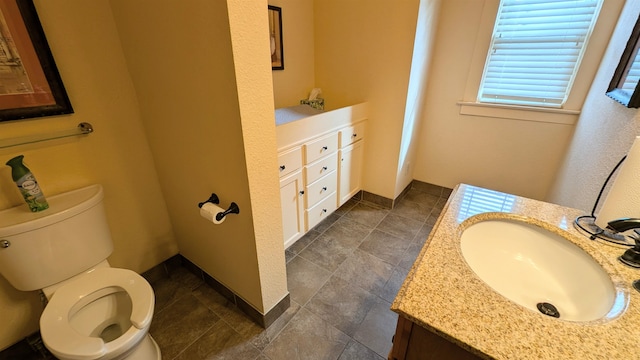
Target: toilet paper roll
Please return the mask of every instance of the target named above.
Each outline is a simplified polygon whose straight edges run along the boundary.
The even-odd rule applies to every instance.
[[[210,202],[206,202],[208,203],[203,204],[200,210],[200,215],[204,218],[214,223],[215,224],[219,224],[225,221],[226,217],[223,217],[220,221],[216,220],[216,215],[221,212],[226,211],[215,204]]]
[[[626,158],[619,171],[619,173],[611,187],[601,208],[596,217],[595,223],[601,228],[606,228],[608,222],[620,218],[640,218],[640,135],[635,140]]]

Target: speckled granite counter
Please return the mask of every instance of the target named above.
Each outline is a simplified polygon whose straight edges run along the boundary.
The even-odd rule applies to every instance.
[[[640,359],[640,293],[631,288],[631,281],[640,278],[640,271],[621,264],[617,259],[625,250],[620,247],[590,240],[572,227],[576,216],[585,215],[582,211],[462,184],[455,189],[392,305],[392,310],[421,326],[456,343],[484,359]],[[589,253],[611,276],[614,284],[626,303],[626,308],[621,314],[613,315],[609,318],[591,322],[571,322],[542,315],[508,300],[494,291],[474,274],[461,255],[459,236],[463,229],[478,221],[499,218],[524,218],[537,225],[563,235]],[[492,198],[488,206],[485,200],[487,196]]]

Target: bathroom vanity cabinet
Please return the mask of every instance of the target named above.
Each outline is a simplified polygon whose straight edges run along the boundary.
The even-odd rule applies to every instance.
[[[361,190],[362,167],[364,154],[365,104],[331,111],[277,126],[278,154],[284,245],[287,248]]]
[[[459,360],[480,360],[481,358],[450,341],[416,324],[402,316],[399,316],[393,342],[393,346],[388,358],[390,360],[438,360],[442,359]]]
[[[618,259],[624,250],[603,242],[591,240],[572,225],[573,220],[585,214],[583,210],[569,208],[466,184],[459,184],[453,191],[432,229],[426,242],[393,301],[390,309],[398,314],[398,322],[389,359],[497,359],[542,360],[569,359],[640,359],[640,350],[635,336],[640,322],[640,299],[630,285],[638,278],[638,270],[624,265]],[[461,234],[484,221],[527,223],[532,232],[556,234],[552,238],[572,250],[577,257],[592,260],[610,281],[612,297],[603,292],[591,297],[598,308],[600,318],[587,320],[565,320],[552,317],[518,304],[495,290],[476,274],[464,257],[461,244]],[[591,280],[581,282],[582,288],[557,287],[553,283],[554,291],[584,295],[584,289],[592,287]],[[557,300],[575,314],[592,310],[561,298],[551,300],[557,304]],[[559,263],[555,271],[574,271],[567,254],[553,259]],[[520,272],[513,281],[531,283]],[[524,262],[534,259],[523,249],[521,256]],[[584,271],[579,271],[580,279],[587,279]],[[496,260],[490,257],[485,260],[492,265]],[[569,286],[578,286],[578,282],[571,282]],[[540,295],[527,294],[533,299]],[[510,241],[519,241],[517,236]]]

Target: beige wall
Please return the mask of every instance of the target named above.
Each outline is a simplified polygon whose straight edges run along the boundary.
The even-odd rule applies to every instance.
[[[640,116],[637,109],[628,109],[604,95],[640,11],[640,2],[627,1],[618,24],[587,99],[570,146],[556,180],[547,199],[549,201],[583,210],[589,213],[606,178],[615,165],[629,150],[636,136],[640,135]]]
[[[334,109],[369,100],[370,113],[367,131],[363,187],[367,191],[390,198],[395,198],[413,178],[413,171],[418,143],[418,129],[421,121],[422,105],[421,99],[426,81],[440,0],[419,0],[392,2],[387,0],[365,1],[301,1],[271,0],[270,4],[283,7],[285,55],[285,71],[273,71],[274,90],[276,107],[289,106],[297,103],[308,78],[301,70],[315,70],[315,87],[322,88],[327,109]],[[413,71],[415,80],[409,92],[413,98],[407,103],[409,76]],[[416,36],[419,10],[420,14],[420,33]],[[313,9],[309,9],[308,4],[313,4]],[[414,40],[419,48],[414,49]]]
[[[95,183],[104,185],[106,210],[115,245],[114,252],[109,259],[113,266],[129,268],[139,272],[144,271],[177,253],[177,247],[149,147],[143,129],[134,88],[129,76],[108,2],[101,0],[90,1],[72,0],[36,0],[36,7],[58,67],[75,111],[72,115],[0,123],[2,138],[71,129],[81,122],[90,122],[95,127],[95,133],[81,138],[71,138],[9,148],[0,150],[0,160],[2,164],[15,155],[24,154],[27,164],[36,175],[46,195],[51,195]],[[0,329],[0,349],[5,348],[37,330],[41,307],[37,292],[19,292],[0,277],[0,315],[3,325]],[[9,167],[1,166],[0,172],[0,209],[22,204],[22,200],[11,180]]]
[[[390,198],[397,196],[412,178],[448,187],[464,182],[543,200],[550,190],[572,136],[578,115],[506,111],[494,108],[472,109],[482,115],[462,115],[459,101],[474,101],[482,70],[499,0],[446,0],[438,10],[439,1],[423,0],[392,2],[386,0],[366,1],[314,1],[314,39],[315,87],[322,87],[328,108],[332,109],[364,101],[370,102],[370,115],[365,152],[364,190]],[[580,110],[624,0],[606,1],[589,48],[572,92],[577,96],[569,100],[567,108]],[[430,65],[430,71],[421,78],[427,85],[426,95],[422,96],[420,87],[409,84],[412,56]],[[425,54],[416,53],[419,49],[413,47],[419,5],[428,9],[420,18],[427,22],[426,40]],[[278,82],[274,71],[275,96],[296,83],[291,79]],[[412,96],[422,97],[424,101],[412,102]],[[433,25],[437,23],[437,33],[433,41]]]
[[[275,108],[297,105],[301,99],[307,98],[311,89],[315,87],[314,62],[314,39],[313,0],[269,0],[268,4],[282,8],[284,56],[284,70],[272,70]]]
[[[391,198],[403,187],[405,166],[398,154],[408,136],[405,109],[419,1],[342,1],[334,0],[312,1],[274,0],[270,4],[283,7],[285,58],[285,71],[272,72],[256,53],[267,53],[268,42],[253,41],[266,33],[266,18],[255,9],[266,8],[266,0],[195,1],[185,8],[174,1],[36,0],[36,5],[69,95],[76,111],[74,115],[1,123],[2,138],[70,128],[83,121],[91,122],[97,131],[91,135],[0,150],[0,161],[23,153],[48,196],[96,182],[105,185],[107,213],[116,245],[110,263],[142,272],[177,252],[169,214],[184,254],[262,311],[268,311],[286,292],[277,191],[275,148],[271,98],[275,99],[275,107],[293,105],[313,87],[321,87],[330,109],[369,100],[371,112],[367,137],[364,189]],[[468,182],[531,197],[544,197],[559,164],[563,163],[548,200],[588,210],[609,168],[628,150],[639,129],[636,110],[626,109],[602,95],[639,9],[635,2],[627,2],[623,22],[606,56],[572,140],[573,126],[460,115],[455,102],[462,99],[482,13],[482,1],[443,0],[424,111],[419,138],[409,141],[409,154],[421,143],[414,165],[414,178],[445,186]],[[5,325],[0,331],[0,350],[36,330],[41,309],[37,294],[18,292],[0,277],[0,313]],[[231,216],[224,224],[215,227],[198,216],[196,205],[212,192],[219,194],[223,207],[236,200],[242,215]],[[0,210],[23,202],[11,181],[8,167],[0,168]],[[563,159],[564,149],[570,144],[568,155]],[[429,7],[437,1],[423,0]]]
[[[536,198],[544,196],[572,132],[572,127],[567,125],[514,120],[501,118],[460,115],[456,102],[463,99],[478,34],[481,27],[484,1],[454,0],[442,2],[436,42],[426,97],[423,124],[420,135],[420,144],[413,177],[422,181],[453,188],[456,184],[463,182]]]
[[[397,177],[394,195],[399,195],[413,179],[413,171],[416,160],[418,147],[420,142],[419,131],[422,121],[422,115],[424,111],[424,98],[429,78],[429,70],[432,58],[441,0],[421,0],[419,10],[411,64],[411,69],[404,116],[404,121],[397,168]]]
[[[324,0],[314,2],[315,60],[316,86],[322,88],[328,108],[333,109],[368,101],[370,114],[367,126],[363,186],[364,190],[389,198],[396,197],[396,179],[404,120],[404,116],[414,39],[419,6],[419,0],[411,0],[395,2],[384,0],[367,1],[363,0],[344,1],[338,0]]]
[[[280,212],[275,137],[275,125],[268,43],[267,2],[262,0],[246,1],[227,1],[191,0],[187,2],[149,0],[145,1],[111,0],[112,7],[131,74],[139,97],[142,116],[181,253],[186,257],[262,312],[266,312],[287,294]],[[214,225],[199,216],[198,203],[207,199],[212,192],[216,193],[225,209],[234,200],[240,207],[240,215],[230,215],[222,225]]]
[[[576,116],[556,115],[529,112],[535,121],[517,120],[499,109],[485,108],[486,114],[482,116],[461,115],[458,101],[474,101],[488,47],[498,0],[453,0],[442,2],[436,42],[425,103],[418,154],[414,174],[415,179],[448,187],[464,182],[542,200],[546,196],[572,136]],[[589,50],[594,53],[594,61],[588,63],[574,85],[574,90],[577,94],[586,93],[605,47],[618,14],[621,1],[610,1],[604,17],[607,21],[599,26],[594,33]],[[562,122],[552,122],[560,118]]]
[[[280,200],[280,186],[276,147],[276,136],[271,74],[270,73],[271,64],[267,59],[270,51],[268,42],[263,40],[263,34],[268,34],[268,23],[263,11],[267,6],[263,1],[229,0],[229,17],[239,103],[252,213],[246,215],[252,217],[254,232],[254,242],[257,255],[255,259],[248,258],[249,263],[257,261],[262,301],[256,308],[264,313],[270,310],[288,294],[287,285]],[[241,277],[235,281],[242,281]]]

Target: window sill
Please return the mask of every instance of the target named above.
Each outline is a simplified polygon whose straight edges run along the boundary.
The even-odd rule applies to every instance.
[[[545,108],[496,104],[460,101],[456,104],[460,106],[460,114],[465,115],[500,118],[515,120],[529,121],[569,125],[574,125],[577,121],[580,114],[580,110],[572,110],[553,108]]]

